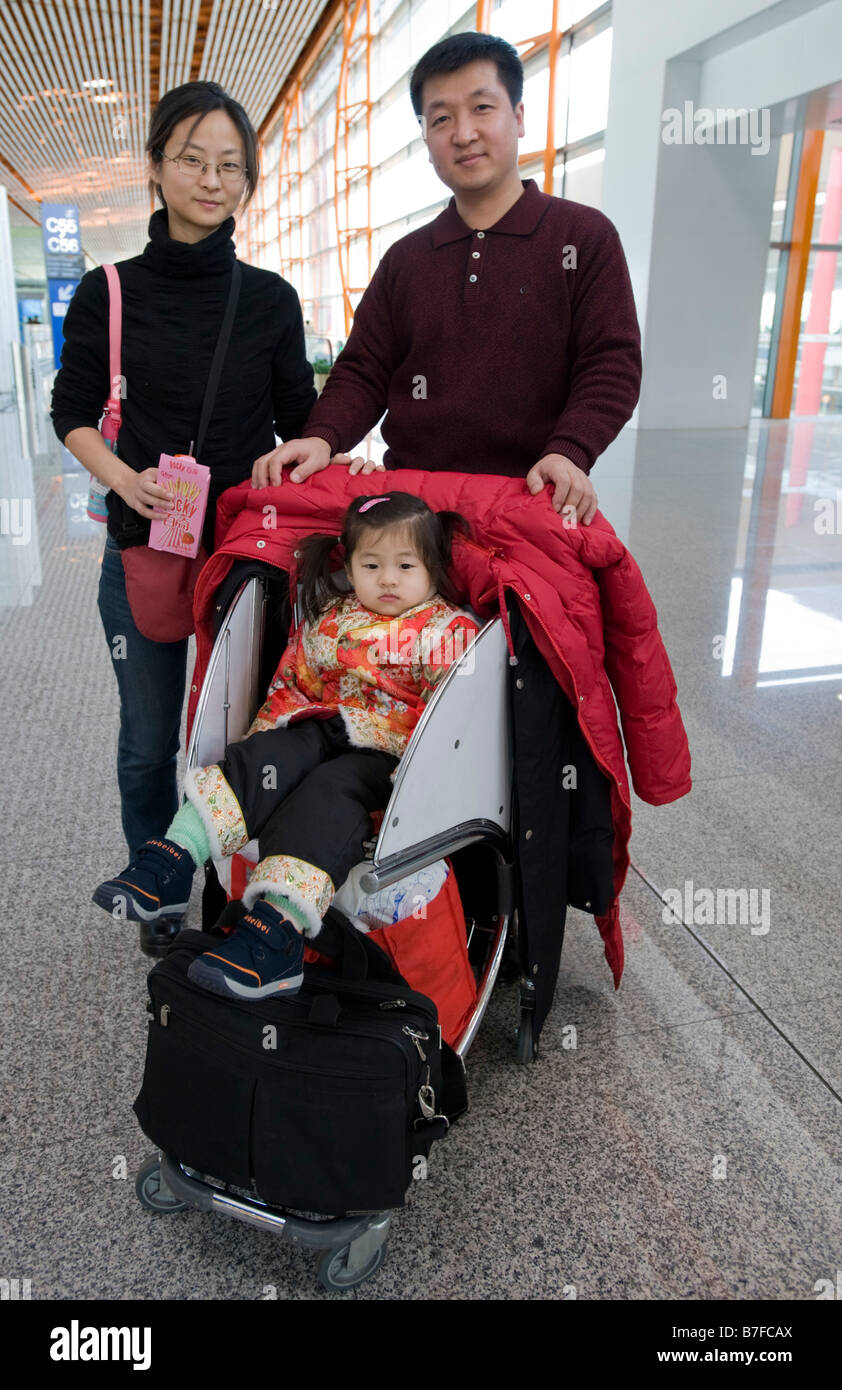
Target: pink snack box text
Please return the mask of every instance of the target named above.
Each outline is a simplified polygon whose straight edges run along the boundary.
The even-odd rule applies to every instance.
[[[198,553],[209,493],[210,469],[187,455],[170,456],[162,453],[158,465],[157,484],[167,489],[175,504],[173,510],[165,520],[152,520],[148,547],[161,551],[165,551],[194,559]]]

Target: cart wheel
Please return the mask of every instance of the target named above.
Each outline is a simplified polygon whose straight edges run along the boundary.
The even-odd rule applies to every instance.
[[[538,1045],[534,1037],[534,1012],[530,1009],[522,1009],[517,1034],[517,1062],[522,1065],[528,1065],[536,1059],[538,1054]]]
[[[183,925],[183,918],[172,919],[162,918],[155,922],[139,924],[139,945],[141,950],[145,955],[154,959],[163,958],[168,952],[170,947],[181,930]]]
[[[138,1171],[135,1181],[135,1192],[142,1206],[155,1213],[166,1214],[187,1209],[188,1204],[169,1193],[165,1195],[161,1193],[161,1184],[160,1161],[156,1155],[147,1160]]]
[[[318,1277],[323,1287],[329,1291],[346,1290],[356,1287],[373,1275],[381,1266],[385,1258],[387,1241],[384,1241],[376,1250],[367,1264],[363,1268],[352,1273],[348,1271],[347,1262],[350,1246],[346,1245],[337,1250],[327,1250],[320,1259],[318,1266]]]

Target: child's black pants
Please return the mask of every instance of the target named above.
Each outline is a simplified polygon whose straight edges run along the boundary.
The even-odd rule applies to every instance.
[[[338,889],[352,868],[364,858],[363,841],[372,837],[371,811],[384,810],[392,793],[390,774],[400,761],[397,756],[375,749],[358,749],[349,743],[341,715],[326,720],[306,719],[283,728],[258,732],[228,747],[219,765],[239,802],[250,838],[258,839],[261,860],[278,853],[299,858],[325,871]]]

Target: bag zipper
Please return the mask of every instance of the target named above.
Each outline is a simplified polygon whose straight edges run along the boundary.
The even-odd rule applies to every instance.
[[[270,1064],[286,1071],[311,1075],[323,1075],[346,1080],[384,1081],[394,1079],[390,1073],[374,1076],[359,1073],[328,1071],[319,1067],[310,1067],[302,1063],[285,1063],[280,1059],[251,1048],[204,1022],[189,1019],[189,1027],[207,1032],[225,1045],[253,1059],[259,1055]],[[356,1035],[387,1043],[398,1048],[406,1064],[415,1058],[409,1043],[404,1045],[393,1033],[385,1034],[377,1028],[373,1033],[359,1026],[353,1030]],[[426,1056],[420,1046],[420,1039],[429,1039],[429,1034],[404,1026],[401,1031],[409,1036],[422,1061],[426,1062]],[[170,1016],[180,1023],[181,1015],[173,1012],[170,1003],[161,1003],[158,1021],[162,1027],[171,1027]],[[298,1019],[296,1025],[306,1028],[317,1029],[319,1025],[310,1024],[306,1019]],[[373,1024],[391,1025],[391,1020],[374,1018],[369,1021]],[[405,1069],[409,1074],[408,1064]],[[414,1087],[410,1073],[409,1078]]]
[[[341,977],[325,970],[325,977],[305,978],[305,988],[308,992],[336,994],[342,1009],[346,1000],[386,1009],[407,1008],[420,1015],[428,1025],[434,1028],[438,1025],[438,1014],[434,1003],[425,996],[406,987],[408,997],[382,1000],[378,997],[389,982],[365,981],[346,981]],[[277,1022],[278,1001],[264,1000],[246,1001],[231,997],[225,1001],[240,1011],[263,1018],[268,1022]],[[194,998],[206,995],[206,991],[191,985],[179,971],[160,971],[158,978],[183,987],[189,996]],[[297,1001],[293,998],[282,1003],[281,1007],[286,1011]],[[190,952],[192,959],[203,952]],[[306,1002],[300,999],[301,1006]]]

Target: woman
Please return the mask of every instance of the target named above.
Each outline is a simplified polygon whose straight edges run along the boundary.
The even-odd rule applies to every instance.
[[[234,213],[252,198],[258,178],[257,137],[242,107],[213,82],[190,82],[164,95],[153,112],[147,142],[150,182],[163,206],[149,220],[149,241],[143,253],[118,264],[123,307],[121,369],[125,383],[122,425],[115,455],[96,429],[109,388],[108,293],[105,273],[100,267],[83,276],[65,318],[65,343],[53,395],[52,415],[56,432],[73,455],[108,489],[108,529],[99,590],[99,607],[119,688],[121,709],[118,766],[123,828],[131,855],[173,817],[177,807],[176,760],[186,675],[187,640],[163,643],[144,638],[131,617],[118,538],[146,536],[151,518],[165,516],[172,503],[156,481],[160,454],[189,453],[196,438],[211,362],[227,303],[235,260]],[[301,310],[296,291],[278,275],[242,263],[241,286],[220,382],[200,459],[211,471],[211,489],[203,537],[206,550],[212,550],[215,504],[220,492],[250,476],[256,458],[275,448],[275,433],[285,440],[299,435],[316,396],[311,365],[306,361]],[[146,933],[145,949],[168,938],[167,926]]]

